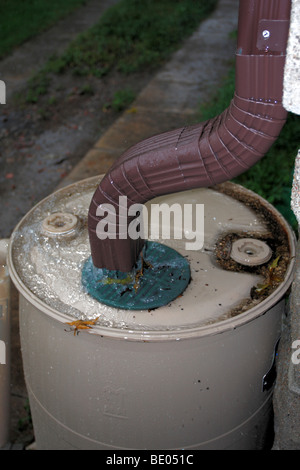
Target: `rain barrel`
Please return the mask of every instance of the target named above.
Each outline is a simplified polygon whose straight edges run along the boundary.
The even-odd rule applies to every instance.
[[[229,182],[210,188],[203,188],[164,196],[147,204],[189,204],[204,207],[202,230],[203,246],[187,250],[188,228],[182,225],[183,237],[172,237],[174,226],[169,240],[162,237],[157,241],[173,248],[189,261],[191,277],[185,291],[166,305],[153,309],[134,310],[112,307],[96,300],[82,286],[82,267],[90,256],[87,223],[89,205],[100,178],[93,177],[58,190],[35,206],[19,223],[11,236],[8,259],[10,274],[20,295],[20,330],[25,379],[29,396],[37,449],[131,450],[146,449],[265,449],[272,412],[272,394],[276,372],[274,363],[288,288],[292,282],[295,248],[295,238],[285,219],[266,201],[249,190]],[[78,329],[78,319],[85,323],[86,329]],[[173,224],[165,218],[160,224]]]

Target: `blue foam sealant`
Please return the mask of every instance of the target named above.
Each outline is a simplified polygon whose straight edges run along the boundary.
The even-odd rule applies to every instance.
[[[86,260],[82,270],[82,284],[89,294],[100,302],[113,307],[129,310],[138,310],[153,309],[167,304],[179,296],[186,288],[190,281],[191,275],[189,261],[172,248],[156,242],[146,241],[143,249],[134,268],[131,272],[125,273],[118,271],[113,271],[94,267],[91,257]]]

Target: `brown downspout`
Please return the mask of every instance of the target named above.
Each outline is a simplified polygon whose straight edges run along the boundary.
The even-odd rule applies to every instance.
[[[101,181],[91,201],[88,218],[88,223],[92,260],[96,267],[127,272],[131,270],[143,245],[143,239],[99,239],[96,232],[97,224],[103,217],[96,215],[97,208],[109,203],[119,215],[119,196],[126,196],[128,206],[137,203],[143,204],[157,196],[200,187],[207,187],[229,180],[246,171],[262,158],[277,138],[285,122],[287,114],[282,105],[283,77],[291,4],[291,0],[240,0],[236,60],[236,80],[235,93],[230,105],[222,114],[206,122],[164,133],[147,139],[131,147],[120,157]],[[119,233],[127,233],[129,219],[120,217],[118,221]]]

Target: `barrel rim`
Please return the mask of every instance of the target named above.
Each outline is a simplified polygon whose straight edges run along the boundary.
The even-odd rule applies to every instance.
[[[244,187],[235,183],[229,182],[222,185],[230,185],[239,189],[239,190],[256,198],[271,211],[285,229],[288,237],[290,252],[290,262],[283,282],[264,300],[239,315],[207,325],[203,325],[198,327],[174,329],[175,330],[147,330],[141,331],[137,330],[116,328],[99,325],[94,325],[92,329],[85,331],[91,334],[95,334],[100,336],[131,341],[141,341],[145,342],[162,341],[170,341],[215,335],[230,330],[236,329],[252,321],[258,317],[264,314],[278,303],[284,296],[291,285],[293,280],[295,262],[296,244],[296,238],[294,233],[285,219],[279,211],[267,201],[259,195]],[[55,194],[61,193],[63,191],[68,191],[79,184],[90,183],[96,185],[103,176],[102,174],[81,180],[59,189],[36,204],[19,222],[13,231],[9,241],[7,263],[11,279],[19,292],[24,298],[42,312],[57,321],[64,324],[74,318],[46,304],[33,293],[29,289],[20,278],[14,265],[12,252],[15,234],[30,214],[33,211]]]

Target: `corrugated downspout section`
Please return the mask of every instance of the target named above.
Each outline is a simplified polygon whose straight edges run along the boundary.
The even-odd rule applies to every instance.
[[[120,157],[103,179],[96,191],[91,202],[88,221],[92,259],[95,267],[124,271],[131,270],[143,245],[143,239],[133,240],[126,236],[130,220],[121,216],[117,219],[117,233],[122,234],[116,239],[107,238],[101,241],[96,234],[97,225],[104,215],[101,209],[107,204],[112,205],[117,215],[120,213],[119,196],[126,196],[128,207],[137,203],[142,204],[158,196],[200,187],[206,187],[229,180],[246,171],[264,156],[278,136],[285,122],[287,114],[282,105],[283,75],[291,5],[289,0],[240,0],[238,42],[236,60],[236,85],[235,94],[229,107],[220,115],[206,122],[164,133],[145,140],[133,146]]]

